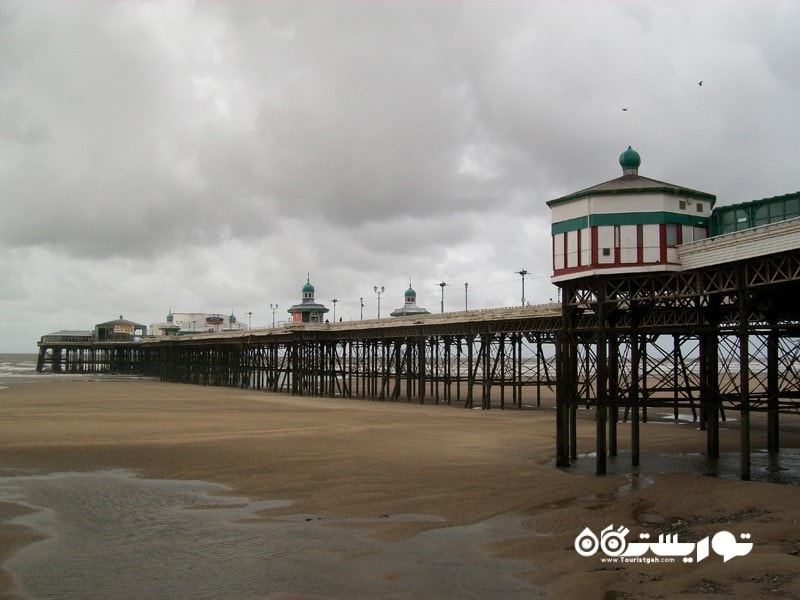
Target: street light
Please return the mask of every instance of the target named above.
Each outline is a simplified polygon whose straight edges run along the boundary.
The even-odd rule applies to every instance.
[[[364,302],[363,297],[360,297],[360,320],[363,320],[363,314]]]
[[[248,317],[248,329],[251,329],[251,323],[252,311],[251,311],[247,313]]]
[[[464,285],[465,291],[465,311],[469,310],[468,309],[468,284],[466,281]]]
[[[444,289],[447,284],[443,281],[442,282],[438,284],[441,288],[441,313],[445,312],[444,311]]]
[[[333,302],[333,319],[335,323],[336,321],[336,304],[338,301],[339,300],[335,298],[330,301]]]
[[[525,287],[524,285],[525,277],[528,273],[529,272],[524,269],[521,270],[517,272],[517,273],[521,275],[522,281],[522,306],[525,306]]]
[[[381,295],[385,290],[384,285],[379,288],[376,286],[374,286],[374,291],[377,295],[377,316],[379,320],[380,318],[380,299]]]
[[[272,326],[274,329],[275,325],[275,312],[278,307],[277,303],[273,305],[271,302],[269,306],[272,311],[272,317],[273,315],[272,322]]]

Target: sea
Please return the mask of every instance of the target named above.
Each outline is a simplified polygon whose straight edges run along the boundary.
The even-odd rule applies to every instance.
[[[35,353],[0,353],[0,389],[7,387],[9,383],[31,382],[42,380],[40,376],[36,372],[36,367],[38,355]]]
[[[34,353],[0,353],[0,390],[14,384],[28,384],[46,381],[107,380],[121,379],[121,380],[144,379],[148,378],[136,375],[120,375],[108,373],[54,373],[50,371],[38,373],[36,369],[38,354]]]

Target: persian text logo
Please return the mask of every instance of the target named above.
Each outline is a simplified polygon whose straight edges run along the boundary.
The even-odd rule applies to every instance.
[[[739,541],[733,533],[721,530],[712,537],[707,536],[697,542],[678,542],[678,534],[660,534],[657,541],[627,542],[626,537],[630,530],[620,525],[615,531],[613,523],[601,531],[599,538],[588,526],[575,537],[574,548],[579,555],[590,558],[599,551],[618,562],[674,562],[680,556],[684,563],[700,562],[710,555],[710,550],[723,557],[723,563],[737,556],[746,556],[752,549],[754,543],[747,541]],[[649,540],[651,534],[643,533],[639,535],[639,540]],[[749,540],[751,536],[747,533],[743,533],[738,536],[742,540]]]

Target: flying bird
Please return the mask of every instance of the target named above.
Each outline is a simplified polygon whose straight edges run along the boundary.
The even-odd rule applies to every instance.
[[[702,80],[698,82],[698,86],[702,86],[703,84],[703,80]]]
[[[622,111],[626,111],[629,109],[627,108],[622,108]]]

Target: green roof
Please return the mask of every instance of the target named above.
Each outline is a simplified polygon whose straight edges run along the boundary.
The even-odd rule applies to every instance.
[[[623,170],[623,176],[599,184],[546,202],[549,207],[560,205],[592,196],[663,193],[664,194],[702,199],[710,202],[712,207],[716,201],[715,195],[640,176],[637,169],[641,163],[641,156],[630,146],[619,156],[619,163]]]

